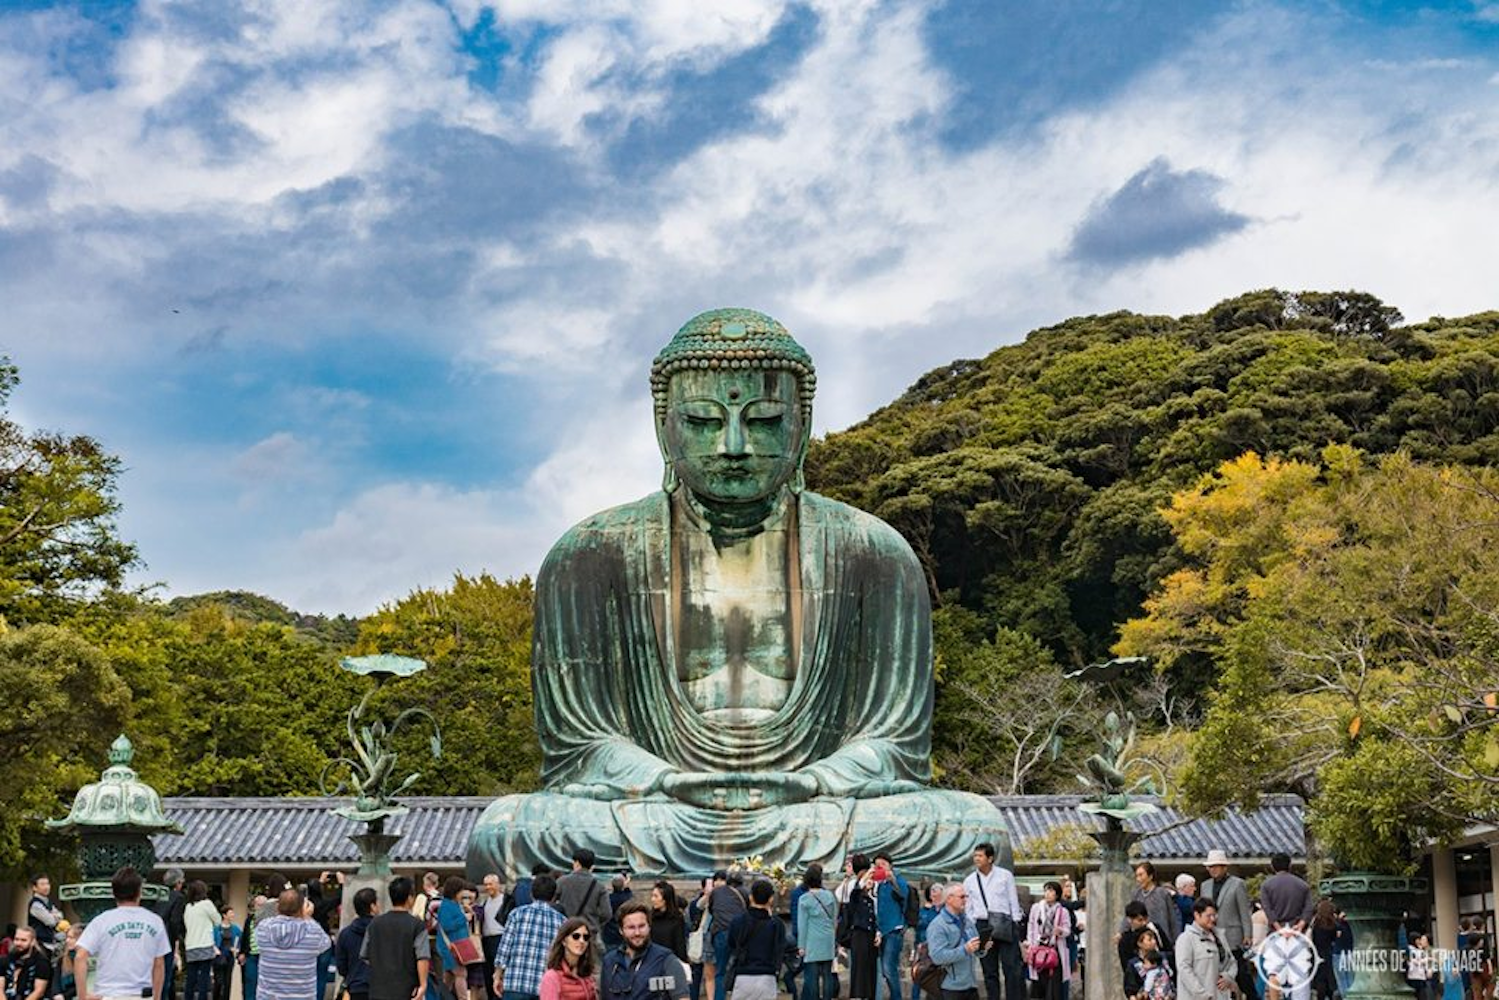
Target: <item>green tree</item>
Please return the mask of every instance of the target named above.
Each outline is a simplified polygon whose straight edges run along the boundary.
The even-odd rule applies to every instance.
[[[104,589],[121,587],[126,571],[137,562],[136,548],[118,538],[115,517],[120,508],[115,487],[121,463],[90,436],[28,431],[0,413],[0,616],[13,624],[60,621],[74,607]],[[4,408],[19,379],[18,369],[7,360],[0,359],[0,411]]]
[[[107,762],[107,746],[127,726],[131,692],[100,651],[65,629],[45,624],[0,633],[0,684],[8,695],[8,708],[0,717],[0,786],[5,789],[0,816],[0,866],[16,878],[27,865],[63,860],[63,842],[42,830],[41,819],[62,817],[70,806],[73,792],[83,784],[96,779]]]
[[[1499,474],[1492,470],[1424,466],[1399,453],[1371,465],[1351,447],[1333,446],[1318,465],[1243,457],[1175,496],[1166,515],[1188,564],[1165,579],[1142,616],[1124,625],[1118,652],[1148,655],[1166,667],[1186,658],[1208,658],[1219,672],[1205,720],[1190,741],[1189,758],[1179,774],[1185,801],[1197,811],[1211,812],[1230,805],[1252,808],[1264,791],[1291,790],[1309,797],[1311,828],[1343,863],[1396,869],[1412,862],[1417,844],[1499,816],[1499,619],[1499,554],[1491,543],[1499,520]]]
[[[409,680],[388,686],[374,705],[422,705],[437,717],[442,727],[444,754],[441,765],[430,770],[416,790],[424,794],[488,795],[535,789],[539,783],[540,751],[535,736],[530,677],[530,653],[534,595],[530,578],[500,581],[487,574],[471,577],[458,574],[449,590],[418,590],[362,621],[357,649],[359,653],[389,652],[422,657],[431,668]],[[397,746],[405,759],[424,759],[424,734],[414,731],[398,738]]]
[[[78,627],[104,650],[133,692],[132,736],[138,747],[138,769],[166,795],[316,795],[320,771],[343,741],[342,717],[357,696],[357,680],[336,667],[337,655],[316,638],[287,625],[248,622],[234,609],[206,602],[176,613],[156,602],[143,601],[81,620]]]

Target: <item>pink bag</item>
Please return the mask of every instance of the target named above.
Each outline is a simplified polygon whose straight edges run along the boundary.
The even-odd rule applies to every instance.
[[[1027,959],[1032,969],[1039,974],[1043,974],[1058,969],[1060,965],[1059,955],[1056,947],[1049,945],[1034,945],[1028,952]]]

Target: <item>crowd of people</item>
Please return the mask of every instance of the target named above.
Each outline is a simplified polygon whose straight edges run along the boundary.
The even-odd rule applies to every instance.
[[[8,1000],[139,997],[227,1000],[237,971],[245,1000],[327,1000],[335,982],[341,1000],[773,1000],[783,991],[795,1000],[978,1000],[981,982],[986,1000],[1070,1000],[1080,981],[1087,940],[1086,897],[1067,877],[1045,883],[1036,899],[997,861],[993,844],[975,848],[972,872],[952,883],[908,881],[888,855],[851,855],[836,881],[814,863],[788,893],[763,877],[726,868],[703,880],[689,901],[664,879],[638,893],[626,872],[601,881],[591,851],[577,850],[567,873],[540,866],[510,887],[502,873],[489,873],[477,886],[458,876],[401,877],[347,894],[345,876],[330,872],[300,886],[272,874],[241,922],[232,908],[219,909],[203,882],[166,872],[167,898],[155,909],[142,904],[143,877],[125,867],[112,880],[114,907],[81,927],[70,926],[51,898],[48,878],[33,878],[27,925],[9,935],[1,961]],[[1111,939],[1119,957],[1124,1000],[1311,1000],[1341,1000],[1351,982],[1352,929],[1330,899],[1318,899],[1280,854],[1254,897],[1221,851],[1211,851],[1202,882],[1186,872],[1165,886],[1148,860],[1135,865],[1136,888]],[[1418,1000],[1493,1000],[1491,967],[1482,926],[1463,920],[1457,957],[1432,952],[1424,928],[1402,928],[1406,976]],[[1288,936],[1309,942],[1315,954],[1271,968],[1265,950]]]

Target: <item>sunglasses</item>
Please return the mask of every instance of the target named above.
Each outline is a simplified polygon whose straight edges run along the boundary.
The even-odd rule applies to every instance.
[[[591,939],[591,935],[586,932],[579,931],[569,934],[570,939],[580,941],[588,941]]]

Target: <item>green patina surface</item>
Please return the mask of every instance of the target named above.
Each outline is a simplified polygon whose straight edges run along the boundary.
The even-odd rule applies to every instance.
[[[690,320],[658,357],[651,373],[658,435],[667,469],[663,491],[593,516],[569,531],[551,550],[538,576],[533,680],[545,791],[497,800],[475,828],[469,858],[470,873],[527,871],[538,862],[564,867],[574,848],[591,847],[603,867],[679,875],[701,873],[748,854],[796,868],[814,861],[837,866],[848,851],[888,851],[907,872],[941,874],[966,868],[974,844],[989,839],[1009,851],[997,810],[982,797],[930,788],[930,722],[933,692],[929,602],[921,566],[902,537],[882,520],[800,488],[816,374],[806,353],[775,320],[750,310],[716,310]]]

